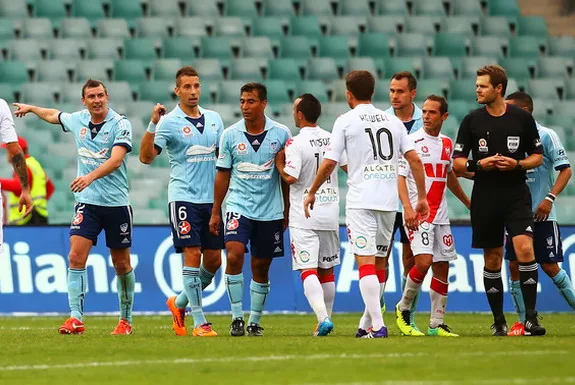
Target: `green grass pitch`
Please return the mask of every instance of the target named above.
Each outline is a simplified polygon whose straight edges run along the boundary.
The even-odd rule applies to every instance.
[[[167,316],[135,316],[134,321],[135,333],[130,336],[109,336],[117,322],[117,318],[89,316],[85,319],[87,330],[84,335],[60,336],[56,330],[65,317],[28,317],[0,318],[0,384],[55,384],[113,384],[191,384],[195,385],[236,384],[372,385],[441,385],[474,384],[481,385],[562,384],[575,383],[575,317],[571,314],[545,314],[542,323],[548,330],[546,337],[492,337],[490,332],[491,316],[484,314],[448,314],[446,321],[462,338],[418,337],[401,337],[395,325],[394,314],[388,313],[385,318],[390,331],[390,339],[354,339],[360,314],[334,314],[335,331],[326,338],[311,337],[316,319],[311,315],[264,315],[261,322],[265,329],[264,338],[230,337],[228,332],[230,316],[212,315],[208,317],[220,335],[216,338],[176,337],[171,330],[171,318]],[[426,325],[426,314],[420,313],[416,318],[420,327]],[[515,317],[508,314],[510,326]]]

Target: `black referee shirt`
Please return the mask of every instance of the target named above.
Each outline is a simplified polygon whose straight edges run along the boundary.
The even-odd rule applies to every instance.
[[[470,112],[463,120],[459,129],[453,153],[453,158],[462,157],[467,158],[471,150],[473,160],[480,160],[498,154],[518,160],[521,160],[534,153],[543,153],[543,148],[539,136],[535,120],[530,113],[518,107],[511,105],[506,105],[506,111],[502,116],[496,117],[489,114],[485,107]],[[474,180],[477,185],[517,185],[525,182],[526,174],[525,170],[500,171],[496,169],[488,171],[476,171]]]

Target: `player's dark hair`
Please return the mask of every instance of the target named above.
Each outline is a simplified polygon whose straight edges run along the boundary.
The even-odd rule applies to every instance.
[[[199,77],[198,73],[197,73],[196,69],[191,66],[184,66],[177,71],[176,76],[176,86],[179,86],[180,80],[182,76],[191,76],[191,77],[195,76]]]
[[[375,86],[375,79],[373,75],[368,71],[364,70],[355,70],[350,72],[345,75],[346,88],[357,100],[362,101],[370,101],[373,97]]]
[[[82,88],[82,98],[84,98],[86,88],[95,88],[101,86],[104,88],[104,91],[107,96],[107,89],[103,82],[98,80],[90,79],[88,79],[85,83]]]
[[[406,78],[408,82],[408,87],[410,91],[415,90],[417,87],[417,81],[415,77],[411,72],[407,71],[396,72],[392,77],[392,79],[399,80]]]
[[[487,65],[477,70],[477,76],[488,75],[490,79],[490,83],[494,88],[501,84],[502,88],[501,96],[503,97],[505,94],[508,81],[505,69],[498,65]]]
[[[296,107],[296,111],[301,112],[304,116],[306,120],[312,123],[316,123],[318,119],[321,114],[321,104],[319,100],[313,95],[309,93],[306,93],[298,97],[300,100]]]
[[[425,100],[427,101],[428,100],[440,103],[440,109],[439,111],[441,115],[442,115],[448,112],[448,103],[446,99],[444,97],[433,94],[428,96],[427,96]]]
[[[251,92],[255,90],[257,92],[258,96],[261,101],[267,100],[267,87],[264,85],[260,83],[254,82],[250,82],[243,85],[240,90],[240,94],[244,93],[245,92]]]
[[[533,112],[533,100],[530,95],[524,92],[518,91],[516,91],[507,96],[506,99],[507,100],[513,101],[518,105],[523,108],[527,108],[527,109],[530,113]]]

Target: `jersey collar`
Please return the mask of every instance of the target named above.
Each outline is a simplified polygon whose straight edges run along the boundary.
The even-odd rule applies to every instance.
[[[414,110],[411,121],[412,120],[418,120],[422,119],[422,110],[414,103],[412,103],[414,107]],[[384,112],[390,113],[395,116],[395,110],[392,108],[394,107],[390,107]]]
[[[268,131],[269,130],[275,126],[274,121],[270,119],[267,115],[263,115],[265,116],[265,122],[264,131]],[[245,119],[242,118],[239,122],[238,121],[237,127],[240,131],[247,132],[247,129],[245,123]]]
[[[189,117],[181,108],[179,102],[174,109],[173,111],[175,116],[181,117],[184,118]],[[203,115],[205,111],[201,106],[198,106],[199,112]]]
[[[102,124],[108,122],[113,119],[119,114],[112,109],[113,108],[108,107],[108,112],[104,120],[100,123],[98,124]],[[91,121],[91,116],[89,110],[85,109],[85,117],[87,121],[85,123],[86,127]]]

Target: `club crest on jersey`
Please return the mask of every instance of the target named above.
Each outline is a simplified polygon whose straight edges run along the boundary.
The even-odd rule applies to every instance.
[[[508,136],[507,139],[507,146],[508,150],[512,153],[514,153],[518,150],[520,142],[520,137],[518,136]]]
[[[81,213],[76,213],[74,217],[72,223],[72,225],[76,226],[82,223],[83,221],[83,214]]]
[[[450,233],[449,235],[444,235],[443,238],[443,243],[447,246],[449,247],[453,245],[453,237]]]
[[[277,152],[279,148],[279,142],[276,141],[272,141],[270,144],[270,148],[271,146],[272,151]]]
[[[228,231],[232,231],[237,229],[239,226],[239,222],[237,219],[233,218],[227,222],[226,228]]]
[[[88,128],[84,127],[83,126],[80,130],[79,134],[81,138],[81,139],[85,139],[87,135],[88,131]]]
[[[237,151],[238,155],[247,155],[248,151],[247,152],[247,147],[246,143],[242,142],[243,143],[239,143],[236,148],[237,148]]]
[[[279,242],[280,240],[280,233],[278,232],[277,231],[274,235],[275,242]]]
[[[426,154],[430,151],[429,150],[427,146],[422,146],[421,149],[422,152]]]
[[[486,139],[482,138],[478,141],[479,146],[478,151],[481,152],[485,153],[488,152],[488,148]]]
[[[103,135],[103,141],[107,141],[109,136],[109,132],[104,132]]]
[[[122,233],[123,233],[127,232],[128,228],[128,223],[124,223],[120,225],[120,229]]]
[[[212,130],[215,132],[217,132],[217,128],[216,124],[212,123],[211,126]]]
[[[182,221],[178,223],[178,229],[180,234],[184,235],[188,234],[191,230],[191,225],[186,221]]]
[[[189,136],[193,135],[193,133],[191,127],[187,126],[184,126],[182,130],[182,131],[185,136]]]
[[[548,248],[552,248],[553,244],[553,237],[551,236],[549,236],[546,240],[548,247]]]

